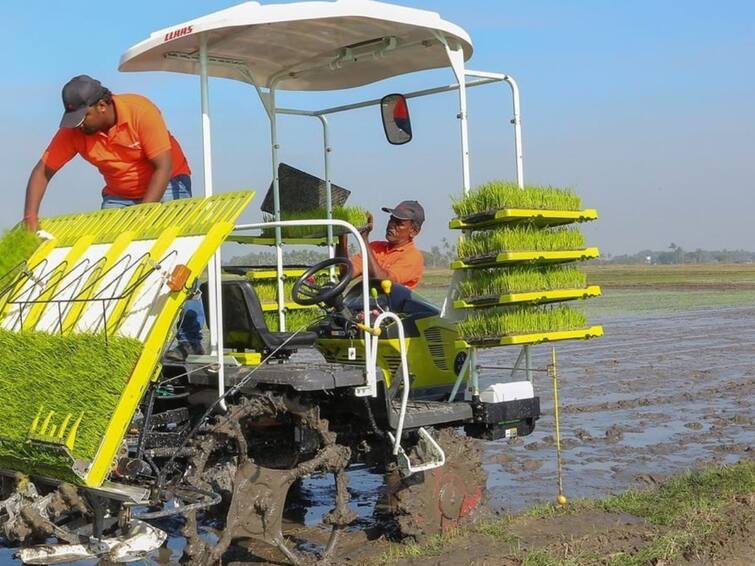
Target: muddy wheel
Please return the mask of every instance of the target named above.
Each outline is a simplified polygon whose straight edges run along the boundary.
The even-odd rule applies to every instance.
[[[240,434],[223,434],[215,432],[196,439],[191,446],[195,455],[188,461],[185,482],[194,487],[219,494],[221,498],[220,503],[204,511],[204,518],[225,522],[233,495],[234,481],[239,465],[239,460],[246,446]],[[200,535],[200,515],[196,510],[186,514],[186,521],[181,531],[187,540],[182,562],[189,564],[203,564],[213,549]]]
[[[0,476],[0,503],[11,496],[15,489],[15,481],[8,477],[4,476]]]
[[[406,542],[422,542],[434,535],[454,529],[473,519],[479,512],[483,504],[487,475],[482,466],[481,454],[477,440],[462,436],[453,429],[442,429],[434,434],[446,456],[445,466],[403,478],[398,470],[391,470],[386,474],[385,493],[380,505],[381,512],[389,518],[394,525],[398,537]],[[424,446],[421,442],[410,450],[410,458],[414,461],[423,454]]]
[[[296,414],[290,413],[301,425],[316,432],[320,438],[320,448],[309,460],[299,461],[295,454],[288,454],[283,450],[275,454],[275,458],[250,458],[248,438],[245,434],[251,421],[278,416],[285,412],[285,405],[276,397],[267,397],[266,403],[258,404],[252,399],[230,409],[227,415],[219,419],[204,436],[196,441],[185,479],[191,486],[221,494],[223,500],[205,517],[216,519],[218,541],[210,544],[200,536],[200,522],[196,512],[187,513],[187,519],[182,532],[188,541],[182,562],[202,566],[220,563],[224,554],[234,542],[244,540],[262,542],[278,550],[292,564],[310,563],[316,556],[289,548],[282,529],[282,517],[287,495],[291,486],[301,478],[316,472],[333,473],[336,485],[336,506],[322,521],[332,526],[331,534],[320,557],[327,559],[333,553],[340,531],[356,517],[348,508],[347,476],[344,471],[350,459],[349,447],[336,444],[336,435],[329,430],[327,421],[319,418],[319,411],[315,406]],[[280,467],[267,467],[272,463]]]

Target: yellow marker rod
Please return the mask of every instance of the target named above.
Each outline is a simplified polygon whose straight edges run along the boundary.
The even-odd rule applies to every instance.
[[[564,506],[568,500],[563,493],[562,470],[562,464],[560,438],[559,400],[558,399],[558,373],[555,347],[552,347],[552,363],[550,367],[553,384],[554,421],[556,445],[557,465],[558,495],[556,499],[559,506]]]

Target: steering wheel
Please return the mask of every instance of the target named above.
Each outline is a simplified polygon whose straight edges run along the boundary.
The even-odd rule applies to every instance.
[[[291,293],[293,301],[300,305],[307,306],[327,302],[342,293],[352,280],[353,267],[351,262],[348,258],[336,257],[319,262],[307,269],[297,280],[294,284]],[[327,283],[321,284],[317,281],[325,276],[329,278],[331,267],[343,267],[343,272],[338,282],[334,283],[328,279]],[[328,270],[327,274],[322,272]]]

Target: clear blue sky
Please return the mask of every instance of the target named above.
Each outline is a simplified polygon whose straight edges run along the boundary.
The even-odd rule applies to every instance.
[[[648,248],[666,248],[672,241],[685,248],[755,248],[752,206],[755,183],[755,2],[749,1],[519,2],[496,0],[404,0],[406,5],[434,10],[469,31],[476,48],[470,68],[508,72],[518,80],[522,93],[525,175],[529,182],[574,186],[587,206],[598,208],[602,219],[584,229],[592,243],[613,254]],[[90,73],[116,92],[140,92],[157,102],[194,168],[195,193],[202,189],[198,79],[163,73],[119,73],[116,68],[121,53],[153,31],[235,4],[230,0],[134,0],[120,4],[12,1],[4,3],[2,26],[6,55],[0,80],[2,137],[0,159],[5,197],[0,213],[0,226],[8,227],[20,219],[28,174],[56,129],[61,111],[60,88],[72,75]],[[411,197],[426,204],[429,219],[419,244],[426,248],[448,235],[449,196],[460,191],[458,133],[453,94],[411,102],[416,140],[398,149],[385,144],[375,108],[333,118],[334,181],[352,190],[351,202],[374,209]],[[222,80],[212,80],[215,184],[218,191],[250,187],[262,192],[244,219],[259,219],[258,205],[270,181],[268,125],[251,87]],[[514,178],[509,96],[504,85],[471,90],[470,109],[473,184],[496,178]],[[102,181],[93,168],[78,158],[55,176],[42,207],[45,215],[97,208]],[[342,93],[284,95],[284,104],[312,108],[450,82],[450,71],[443,70],[406,77]],[[282,119],[283,160],[318,174],[322,171],[318,124],[301,118]]]

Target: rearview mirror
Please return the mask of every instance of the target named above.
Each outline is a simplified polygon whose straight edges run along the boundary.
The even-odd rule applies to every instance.
[[[388,142],[394,145],[401,145],[407,143],[412,140],[412,131],[408,107],[406,99],[402,94],[391,94],[381,98],[381,112],[384,129]]]

